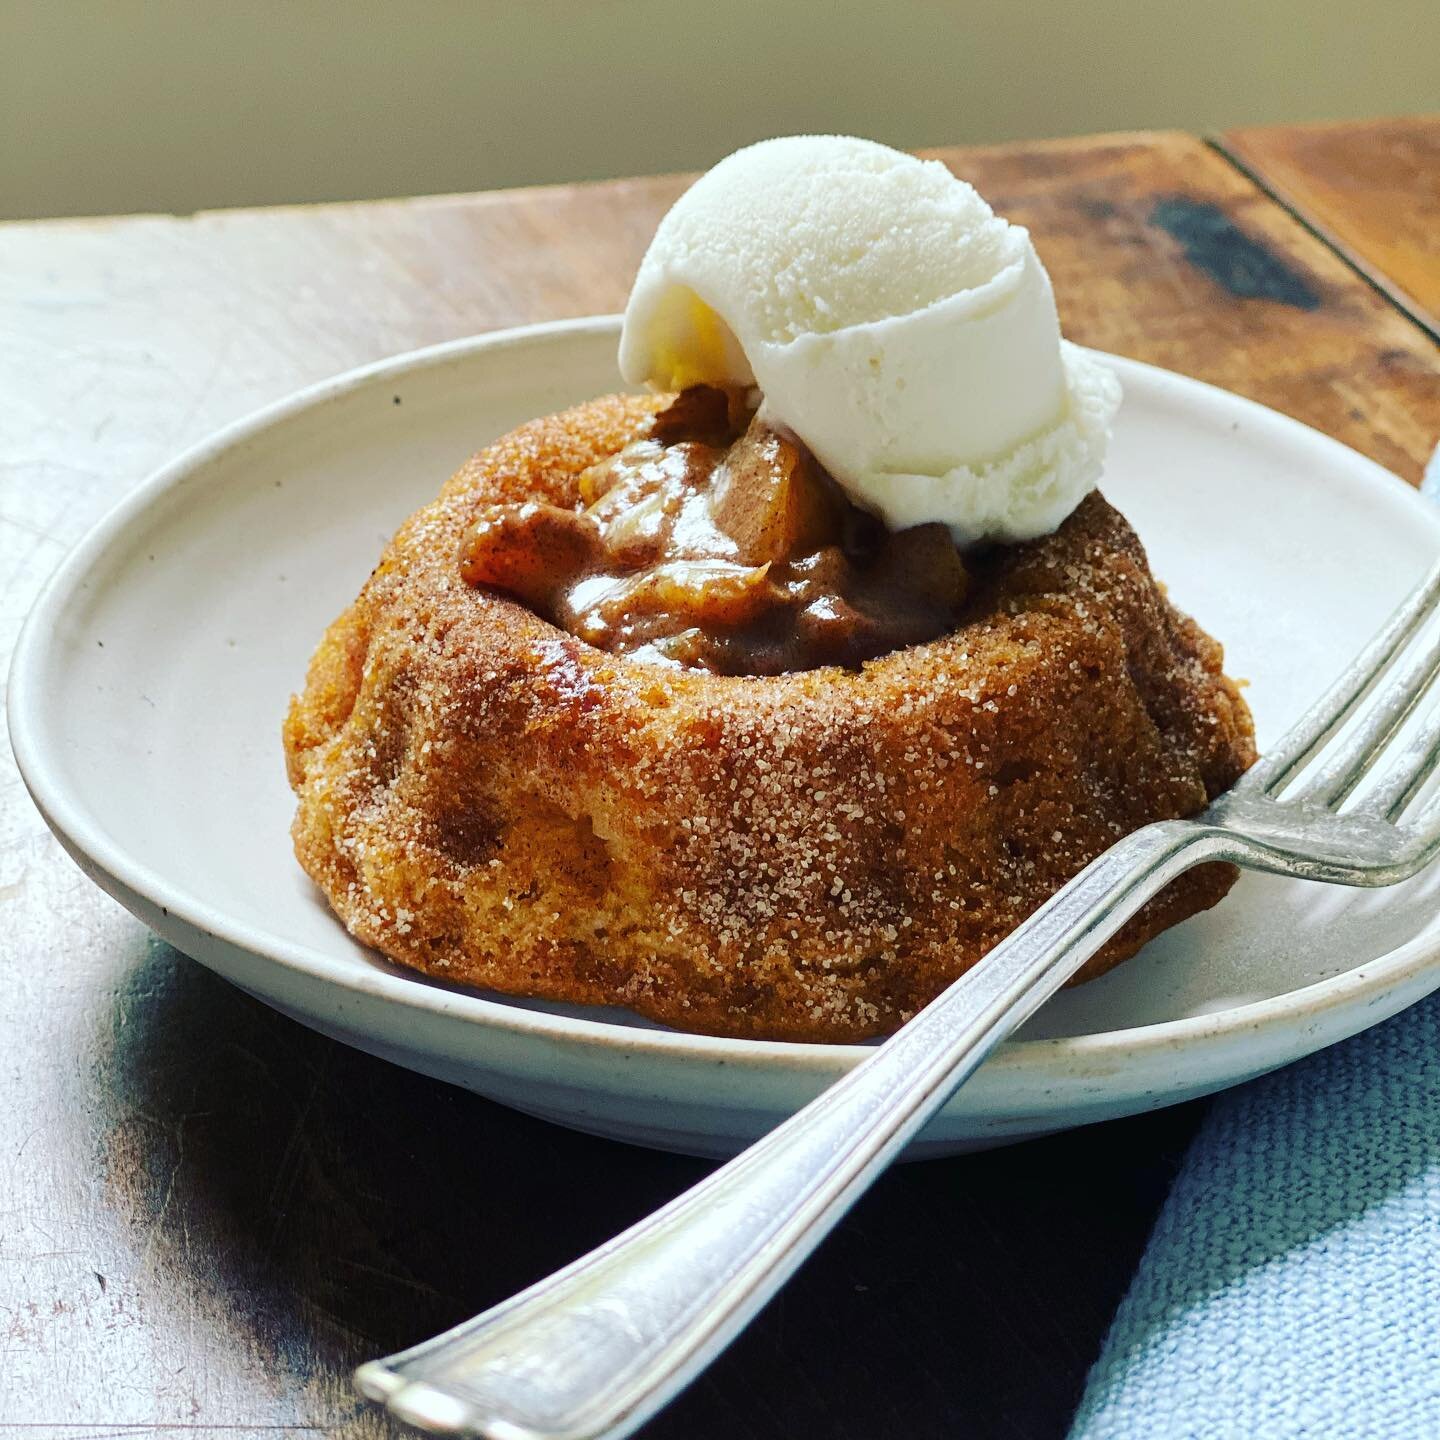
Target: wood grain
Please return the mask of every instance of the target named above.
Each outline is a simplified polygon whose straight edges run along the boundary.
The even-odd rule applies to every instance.
[[[1440,340],[1440,114],[1342,123],[1245,128],[1226,131],[1217,143],[1269,191],[1308,222],[1411,316]]]
[[[1072,338],[1201,378],[1260,401],[1335,436],[1415,484],[1440,435],[1440,366],[1433,342],[1354,274],[1350,267],[1210,148],[1188,135],[1117,136],[975,152],[939,151],[956,171],[974,180],[999,211],[1029,225],[1054,282],[1066,331]]]
[[[0,1428],[37,1437],[156,1432],[390,1434],[388,1422],[352,1399],[349,1367],[456,1320],[574,1256],[700,1175],[700,1163],[627,1149],[548,1127],[334,1044],[259,1006],[155,940],[68,862],[25,797],[7,755],[0,785]],[[304,383],[399,350],[499,326],[618,308],[654,222],[684,182],[674,177],[413,202],[0,226],[0,664],[42,579],[94,517],[152,468],[215,427]],[[994,1154],[904,1168],[886,1178],[743,1340],[646,1434],[682,1437],[1060,1436],[1194,1119],[1185,1109]],[[1440,427],[1440,368],[1432,342],[1322,244],[1211,149],[1183,135],[1136,135],[941,154],[1037,236],[1072,336],[1228,385],[1327,429],[1413,480]]]

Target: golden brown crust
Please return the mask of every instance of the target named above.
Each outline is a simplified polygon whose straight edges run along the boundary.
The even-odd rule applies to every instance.
[[[1254,759],[1250,714],[1221,669],[1220,647],[1163,599],[1130,526],[1095,494],[1054,535],[983,559],[966,622],[950,636],[844,671],[831,668],[759,679],[667,670],[593,650],[505,597],[465,585],[455,560],[463,532],[479,505],[537,495],[570,505],[578,472],[640,433],[659,401],[613,396],[522,427],[467,463],[432,503],[404,524],[355,603],[326,633],[284,727],[285,750],[299,805],[293,829],[297,856],[353,933],[408,967],[511,993],[622,1006],[693,1031],[802,1040],[854,1040],[893,1030],[1117,837],[1149,821],[1192,814]],[[1234,879],[1229,866],[1206,866],[1182,878],[1142,911],[1086,969],[1099,974],[1165,927],[1219,900]]]

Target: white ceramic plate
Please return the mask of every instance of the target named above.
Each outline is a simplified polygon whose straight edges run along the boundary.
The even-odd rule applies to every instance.
[[[343,1041],[567,1125],[645,1144],[723,1154],[767,1129],[858,1061],[863,1048],[722,1040],[662,1030],[621,1013],[513,1001],[447,987],[401,972],[350,940],[292,860],[286,831],[292,810],[279,747],[279,722],[318,636],[364,580],[389,533],[475,448],[521,421],[615,387],[616,320],[597,319],[488,336],[401,357],[321,385],[226,431],[154,476],[97,526],[50,582],[22,634],[12,673],[9,723],[23,775],[51,826],[85,871],[167,940],[279,1009]],[[926,1131],[918,1150],[952,1151],[1149,1109],[1232,1084],[1365,1028],[1440,985],[1436,879],[1425,877],[1395,891],[1357,893],[1247,876],[1222,906],[1171,931],[1103,980],[1059,996],[987,1064]],[[1126,391],[1104,489],[1135,524],[1176,600],[1226,643],[1230,673],[1248,679],[1262,744],[1279,734],[1397,603],[1440,549],[1440,512],[1370,461],[1295,422],[1224,392],[1135,362],[1117,361]]]

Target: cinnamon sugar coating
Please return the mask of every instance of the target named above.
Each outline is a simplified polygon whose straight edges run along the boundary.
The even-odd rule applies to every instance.
[[[292,831],[297,856],[352,933],[407,967],[514,994],[623,1006],[684,1029],[739,1036],[846,1042],[885,1033],[904,1021],[1110,843],[1146,822],[1191,814],[1232,783],[1255,758],[1250,714],[1221,667],[1221,648],[1162,596],[1131,527],[1099,494],[1091,495],[1054,535],[974,560],[975,587],[954,633],[864,664],[756,678],[671,670],[594,650],[508,598],[464,583],[456,554],[479,506],[534,497],[572,506],[579,472],[643,433],[660,399],[610,396],[522,427],[470,460],[396,535],[357,600],[325,634],[283,728],[287,763],[299,803]],[[1139,914],[1082,972],[1092,976],[1132,954],[1152,935],[1221,899],[1235,878],[1231,867],[1210,864],[1181,877]]]

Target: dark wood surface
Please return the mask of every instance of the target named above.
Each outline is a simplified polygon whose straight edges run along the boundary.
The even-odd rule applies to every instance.
[[[1412,317],[1440,339],[1440,114],[1346,123],[1257,127],[1226,131],[1219,146],[1246,169],[1279,200],[1297,212]]]
[[[350,1367],[457,1320],[570,1259],[701,1175],[704,1164],[570,1134],[348,1050],[273,1014],[160,943],[85,880],[43,828],[6,757],[0,786],[0,1431],[35,1436],[304,1432],[371,1437],[394,1432],[349,1392]],[[412,202],[0,226],[0,641],[6,654],[37,586],[94,516],[158,463],[217,425],[320,376],[400,350],[496,326],[618,308],[652,225],[684,182],[667,178]],[[1192,1106],[1002,1151],[900,1168],[885,1178],[742,1340],[645,1434],[656,1437],[1059,1437],[1197,1118]],[[1414,481],[1440,432],[1440,354],[1424,331],[1215,149],[1186,136],[1160,133],[940,153],[1037,237],[1072,336],[1225,384],[1332,432]]]

